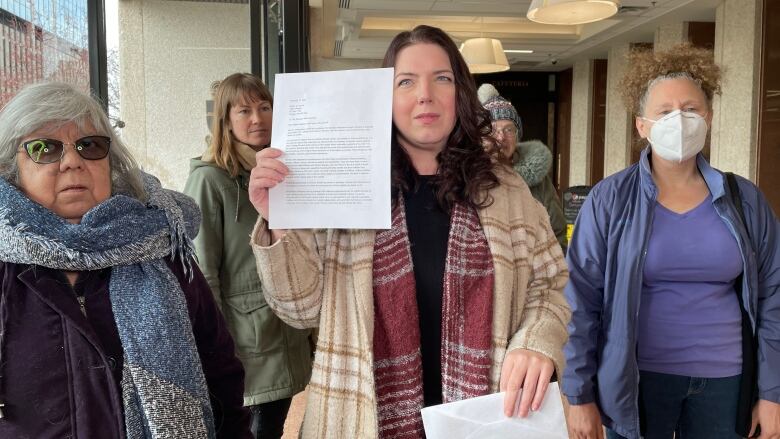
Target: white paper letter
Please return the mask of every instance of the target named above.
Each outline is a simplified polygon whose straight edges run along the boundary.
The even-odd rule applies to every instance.
[[[386,229],[390,227],[390,149],[392,118],[392,96],[393,68],[325,72],[276,74],[272,136],[271,145],[284,152],[280,159],[291,171],[284,181],[269,191],[269,225],[271,229],[321,228]]]

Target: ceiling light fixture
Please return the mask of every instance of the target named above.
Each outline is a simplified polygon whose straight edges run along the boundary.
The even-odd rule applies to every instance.
[[[567,25],[573,25],[589,23],[602,20],[610,17],[616,14],[620,5],[620,0],[532,0],[531,4],[527,13],[527,18],[532,21],[544,24]]]
[[[504,49],[504,52],[507,53],[529,54],[531,54],[535,52],[533,50],[525,49]]]
[[[461,46],[460,50],[463,57],[468,65],[469,69],[472,74],[490,73],[506,71],[510,69],[509,63],[500,41],[492,38],[473,38],[465,41]]]

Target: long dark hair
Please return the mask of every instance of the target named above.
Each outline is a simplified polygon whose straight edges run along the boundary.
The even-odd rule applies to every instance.
[[[453,73],[456,92],[456,123],[443,150],[437,156],[438,172],[434,180],[437,200],[444,211],[450,211],[456,202],[464,202],[476,207],[484,207],[492,203],[486,191],[499,185],[499,180],[493,171],[494,163],[482,145],[483,139],[489,136],[492,130],[490,113],[482,107],[477,95],[475,83],[464,60],[455,44],[445,32],[438,28],[424,25],[420,25],[409,31],[400,33],[392,40],[383,60],[383,67],[394,67],[397,56],[406,47],[420,43],[434,44],[440,47],[447,53]],[[397,202],[399,191],[409,190],[416,172],[408,155],[397,141],[397,128],[394,123],[391,155],[392,165],[393,201]]]

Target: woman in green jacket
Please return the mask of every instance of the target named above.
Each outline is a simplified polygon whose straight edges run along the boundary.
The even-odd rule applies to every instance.
[[[256,438],[280,438],[293,395],[303,390],[311,374],[311,356],[310,331],[295,329],[282,322],[266,304],[248,238],[259,215],[248,200],[249,171],[255,164],[255,153],[270,144],[272,121],[272,96],[260,79],[252,75],[236,73],[227,77],[216,86],[211,142],[205,154],[191,161],[191,170],[184,191],[199,204],[203,215],[200,231],[194,242],[200,266],[222,311],[235,342],[237,354],[246,370],[244,402],[252,411],[252,430]]]

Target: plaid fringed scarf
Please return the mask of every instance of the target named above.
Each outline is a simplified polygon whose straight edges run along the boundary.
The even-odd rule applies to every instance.
[[[423,407],[422,362],[420,347],[419,319],[409,238],[407,233],[405,212],[402,199],[393,211],[391,228],[377,233],[374,249],[373,284],[375,315],[373,348],[379,431],[380,438],[423,438],[424,434],[420,411]],[[442,333],[442,375],[443,399],[444,403],[487,394],[489,390],[491,331],[494,273],[490,250],[476,211],[459,203],[453,209],[448,243],[443,286]]]

